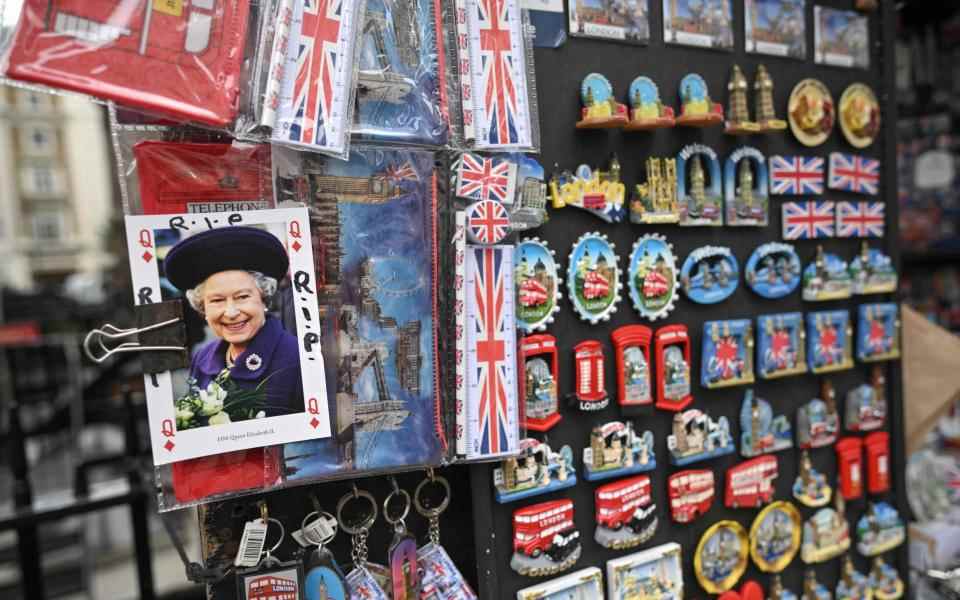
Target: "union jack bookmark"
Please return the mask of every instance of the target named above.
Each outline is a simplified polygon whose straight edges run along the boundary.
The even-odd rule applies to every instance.
[[[879,194],[879,182],[880,164],[879,160],[851,154],[834,152],[829,155],[829,165],[828,188],[836,190],[845,191],[863,194],[875,195]]]
[[[858,201],[860,202],[837,202],[836,219],[837,237],[848,238],[883,237],[885,221],[885,206],[883,202]]]
[[[835,236],[835,203],[828,201],[803,201],[799,202],[785,202],[782,206],[782,227],[783,239],[790,240],[828,238]]]
[[[775,195],[797,195],[806,194],[819,195],[823,193],[824,185],[824,159],[819,157],[787,156],[771,156],[769,160],[770,170],[770,194]]]

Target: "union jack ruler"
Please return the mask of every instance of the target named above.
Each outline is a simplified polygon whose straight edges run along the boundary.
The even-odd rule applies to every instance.
[[[471,246],[466,247],[466,399],[466,459],[491,458],[515,453],[519,446],[519,418],[513,268],[513,246]]]
[[[465,138],[477,149],[500,149],[529,147],[533,145],[531,110],[529,103],[524,28],[519,0],[456,0],[459,65]]]
[[[454,240],[455,254],[454,277],[455,321],[455,399],[456,429],[455,434],[457,455],[462,456],[467,454],[466,427],[466,336],[465,325],[466,315],[465,292],[466,266],[466,213],[461,210],[455,213],[455,229]]]
[[[295,0],[293,10],[273,138],[276,143],[298,146],[306,146],[331,155],[342,156],[347,152],[352,115],[352,103],[358,18],[362,13],[364,0]]]

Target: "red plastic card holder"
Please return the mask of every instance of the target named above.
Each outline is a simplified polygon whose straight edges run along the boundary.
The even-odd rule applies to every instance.
[[[281,447],[266,447],[232,452],[172,463],[172,479],[174,494],[178,503],[188,503],[207,499],[221,494],[263,490],[271,487],[280,480]]]

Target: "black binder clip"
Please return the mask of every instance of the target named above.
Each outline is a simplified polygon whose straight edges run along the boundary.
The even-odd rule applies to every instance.
[[[108,323],[89,332],[83,341],[83,349],[88,358],[97,363],[101,363],[111,355],[128,352],[142,352],[143,373],[154,374],[189,366],[189,358],[186,346],[186,328],[183,316],[184,312],[182,299],[158,303],[146,304],[134,307],[137,320],[137,328],[120,329]],[[107,346],[108,342],[136,336],[136,340],[125,341],[115,345]]]

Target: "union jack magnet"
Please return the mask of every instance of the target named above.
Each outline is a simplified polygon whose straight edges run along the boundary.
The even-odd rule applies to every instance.
[[[835,237],[835,207],[836,203],[828,201],[802,201],[800,202],[786,202],[782,204],[782,232],[784,240],[813,239]]]
[[[467,210],[467,236],[470,241],[478,244],[491,245],[499,243],[507,236],[510,231],[509,227],[510,223],[509,216],[503,204],[492,200],[485,200],[472,204]]]
[[[872,362],[900,358],[900,321],[898,313],[898,307],[896,303],[877,303],[859,305],[859,319],[857,333],[857,358],[862,362]]]
[[[819,195],[823,193],[824,187],[824,159],[820,157],[788,156],[771,156],[769,160],[770,172],[770,195],[795,195],[808,194]]]
[[[879,191],[879,184],[880,160],[850,154],[834,152],[830,154],[829,165],[828,188],[836,190],[873,195],[877,195]]]
[[[470,200],[479,201],[494,200],[506,204],[512,204],[514,200],[517,177],[517,165],[513,162],[504,158],[493,158],[480,156],[472,153],[463,153],[458,164],[456,180],[455,195]]]
[[[852,346],[851,342],[852,330],[849,320],[849,313],[845,310],[807,312],[807,360],[811,372],[819,374],[849,369],[853,367]]]
[[[606,236],[596,232],[582,235],[574,245],[570,255],[567,276],[568,294],[578,315],[592,324],[609,319],[611,314],[616,312],[620,298],[621,283],[620,276],[619,258],[614,250],[615,246],[609,242]]]
[[[708,321],[704,323],[701,362],[701,384],[707,388],[717,388],[754,383],[753,355],[754,340],[751,319],[735,319],[722,321]]]
[[[836,213],[836,227],[837,237],[848,238],[883,237],[885,221],[885,206],[882,201],[874,202],[865,201],[851,202],[837,202]]]

